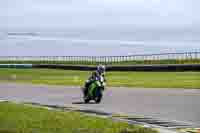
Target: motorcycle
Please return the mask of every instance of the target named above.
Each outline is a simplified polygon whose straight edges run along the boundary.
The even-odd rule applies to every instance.
[[[102,77],[100,80],[96,80],[92,81],[90,85],[89,85],[87,89],[85,87],[83,90],[84,97],[83,98],[85,103],[88,103],[92,100],[94,100],[97,104],[101,102],[103,95],[103,94],[105,83],[104,84]]]

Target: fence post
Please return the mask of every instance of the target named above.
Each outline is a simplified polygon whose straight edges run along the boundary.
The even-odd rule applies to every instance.
[[[90,58],[90,64],[94,63],[93,62],[93,57],[92,56],[88,57]]]
[[[64,56],[63,61],[64,61],[64,65],[67,61],[67,56]]]
[[[185,56],[185,60],[187,60],[187,53],[186,51],[184,58]]]
[[[79,64],[79,56],[76,56],[76,64],[80,65]]]
[[[90,60],[88,56],[85,56],[85,61],[86,59],[85,63],[86,61],[85,65],[88,65],[89,64],[89,60]]]
[[[112,60],[111,56],[108,56],[108,64],[111,64],[111,58]]]
[[[80,63],[82,66],[83,59],[82,55],[81,57],[80,55]]]
[[[50,57],[46,56],[46,62],[48,65],[49,58]]]
[[[112,64],[116,63],[115,62],[115,57],[113,55],[112,60]]]
[[[72,64],[72,56],[69,56],[69,64]]]
[[[195,57],[196,63],[199,63],[198,56],[198,52],[195,52]]]
[[[95,57],[93,55],[92,59],[92,63],[94,66],[95,62]]]
[[[95,61],[94,60],[94,56],[92,56],[92,64],[93,66]]]
[[[72,62],[72,56],[69,56],[70,65]]]
[[[86,61],[85,60],[85,56],[82,57],[83,61],[82,60],[83,65],[84,65]]]
[[[97,66],[99,60],[97,55],[96,57],[95,55],[95,60]]]
[[[199,53],[195,52],[195,59],[198,59],[198,54]]]
[[[192,52],[190,52],[190,59],[192,60],[193,59]]]
[[[77,57],[75,55],[73,58],[74,64],[78,63],[76,61]]]
[[[80,60],[81,56],[77,56],[77,60],[78,64],[82,64],[80,63],[81,61]]]
[[[109,64],[109,56],[106,56],[106,65]]]
[[[85,66],[88,62],[88,58],[89,57],[85,56]]]

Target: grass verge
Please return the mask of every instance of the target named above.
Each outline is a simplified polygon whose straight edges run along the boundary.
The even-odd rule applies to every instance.
[[[123,87],[136,87],[157,88],[200,88],[200,72],[107,72],[106,75],[108,86]],[[39,84],[56,85],[77,86],[81,86],[85,83],[84,82],[88,77],[91,73],[92,72],[78,71],[61,70],[49,69],[23,69],[1,68],[0,71],[0,82],[10,82]]]
[[[156,131],[149,129],[137,126],[129,125],[127,123],[117,122],[113,122],[112,120],[94,117],[90,117],[78,112],[66,112],[49,110],[41,108],[35,108],[19,104],[10,103],[6,102],[1,102],[0,105],[1,110],[0,111],[0,133],[129,133],[143,133],[156,133]]]

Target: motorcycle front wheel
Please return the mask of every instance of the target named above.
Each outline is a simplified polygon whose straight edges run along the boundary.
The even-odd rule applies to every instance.
[[[96,98],[95,97],[95,101],[98,105],[101,101],[102,99],[102,95],[103,97],[101,90]]]

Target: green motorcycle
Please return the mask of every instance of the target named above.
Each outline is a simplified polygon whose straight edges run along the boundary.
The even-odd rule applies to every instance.
[[[83,91],[84,95],[84,101],[85,103],[89,103],[91,99],[92,101],[93,99],[96,103],[100,103],[102,99],[103,95],[104,86],[102,82],[99,80],[94,80],[89,86],[87,89],[84,89],[88,91]]]

